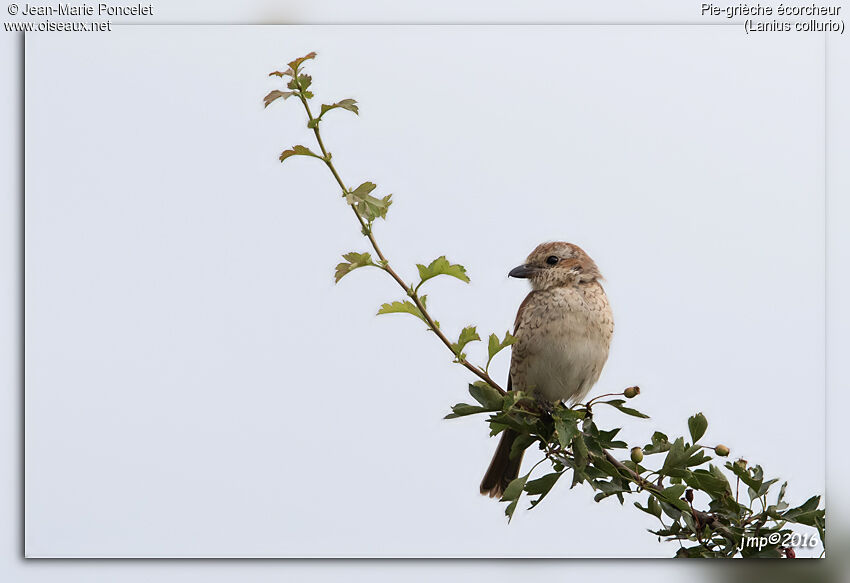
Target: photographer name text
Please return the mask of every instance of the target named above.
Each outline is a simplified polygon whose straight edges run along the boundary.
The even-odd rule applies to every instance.
[[[24,4],[20,9],[19,14],[23,16],[81,16],[94,17],[117,16],[150,16],[154,14],[152,4],[112,5],[104,3],[88,4],[57,3],[49,5],[38,5]]]

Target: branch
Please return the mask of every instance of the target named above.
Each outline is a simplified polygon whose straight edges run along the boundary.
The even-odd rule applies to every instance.
[[[606,459],[616,467],[620,472],[625,474],[629,479],[640,487],[658,496],[661,492],[660,488],[645,480],[638,474],[626,466],[615,457],[607,450],[603,450]],[[692,513],[699,523],[706,525],[715,530],[728,539],[734,541],[735,539],[731,532],[727,529],[717,520],[716,516],[695,509],[691,506]]]
[[[452,343],[439,328],[420,297],[417,290],[408,285],[404,281],[391,266],[389,261],[380,248],[375,238],[371,227],[353,204],[349,204],[361,227],[361,231],[368,239],[380,261],[379,267],[391,276],[410,298],[422,314],[429,328],[452,353],[456,356],[457,362],[503,395],[507,392],[483,370],[471,363],[465,358],[455,353],[452,347]],[[332,158],[325,146],[321,134],[318,121],[313,115],[309,103],[300,89],[297,94],[306,112],[309,122],[307,127],[312,127],[316,140],[322,154],[322,160],[330,171],[342,191],[343,195],[347,194],[349,191],[332,162]],[[297,81],[297,67],[295,71]]]

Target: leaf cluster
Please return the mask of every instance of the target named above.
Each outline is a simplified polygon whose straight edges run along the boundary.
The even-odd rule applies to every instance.
[[[513,517],[523,495],[530,497],[529,509],[537,507],[558,482],[566,480],[571,488],[584,483],[593,490],[596,503],[612,497],[623,504],[626,496],[646,494],[645,504],[635,500],[634,506],[657,519],[662,527],[649,531],[661,539],[679,542],[677,557],[786,556],[781,544],[791,533],[793,524],[814,527],[824,541],[825,514],[818,495],[791,509],[785,500],[786,482],[775,493],[771,489],[779,480],[765,478],[761,466],[750,466],[743,460],[717,465],[712,463],[711,448],[698,443],[707,430],[708,422],[701,412],[688,419],[689,435],[672,439],[657,430],[640,450],[639,462],[617,458],[612,452],[629,449],[627,443],[616,438],[621,428],[600,429],[594,421],[590,404],[568,407],[561,403],[554,406],[539,402],[531,395],[516,391],[502,395],[484,383],[478,382],[469,385],[469,393],[478,404],[457,403],[448,419],[486,413],[491,436],[508,429],[517,432],[512,456],[534,445],[544,453],[543,458],[526,473],[510,483],[502,497],[508,519]],[[624,405],[622,399],[595,402],[608,405],[629,416],[647,418],[645,414]],[[702,511],[693,505],[695,492],[708,504]],[[778,541],[757,546],[747,543],[761,538]],[[740,483],[747,489],[748,501],[742,500],[738,493]],[[546,463],[548,470],[533,478],[537,468]],[[657,456],[657,462],[651,465],[642,455]]]

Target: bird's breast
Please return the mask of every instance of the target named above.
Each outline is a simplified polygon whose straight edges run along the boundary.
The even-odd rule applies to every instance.
[[[597,380],[607,359],[613,328],[613,318],[605,295],[598,283],[594,282],[595,288],[583,289],[576,286],[538,292],[528,303],[518,319],[511,368],[513,387],[519,390],[533,391],[550,400],[581,400]]]

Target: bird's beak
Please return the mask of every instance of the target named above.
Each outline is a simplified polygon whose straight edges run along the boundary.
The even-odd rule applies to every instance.
[[[509,277],[520,278],[527,278],[531,277],[534,273],[538,271],[538,268],[530,265],[526,264],[517,267],[511,270],[508,275]]]

